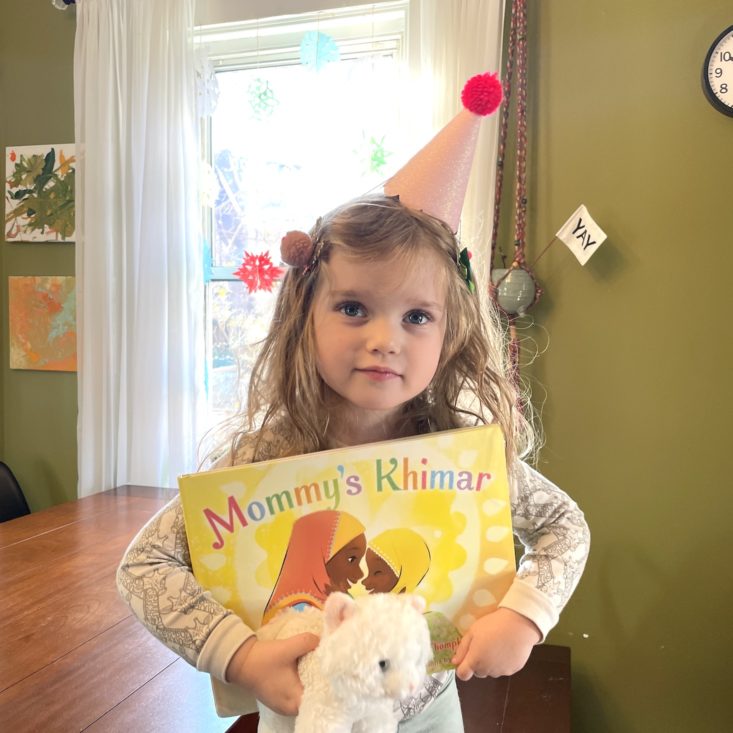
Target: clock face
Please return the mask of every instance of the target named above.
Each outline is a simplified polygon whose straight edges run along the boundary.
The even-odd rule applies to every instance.
[[[718,36],[711,46],[706,56],[703,72],[703,88],[708,99],[714,107],[725,114],[733,117],[733,25]]]

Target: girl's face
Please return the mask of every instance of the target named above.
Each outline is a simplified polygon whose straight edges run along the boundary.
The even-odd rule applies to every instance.
[[[433,378],[440,358],[446,327],[446,288],[438,255],[428,250],[417,262],[408,263],[395,258],[376,262],[355,261],[336,249],[323,268],[313,306],[317,367],[326,385],[354,408],[380,414],[387,420],[402,405],[425,390]]]
[[[366,552],[366,562],[368,570],[368,576],[362,581],[362,585],[370,592],[374,592],[383,593],[391,591],[396,585],[398,578],[388,564],[377,554],[369,548]]]
[[[366,536],[362,534],[355,538],[337,552],[333,556],[326,564],[326,568],[330,582],[326,592],[342,591],[346,593],[352,585],[359,581],[364,576],[359,564],[366,550]]]

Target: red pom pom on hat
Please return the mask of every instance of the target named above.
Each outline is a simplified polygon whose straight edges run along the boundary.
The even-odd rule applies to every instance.
[[[461,94],[461,100],[465,108],[476,115],[483,116],[489,115],[499,107],[503,97],[502,85],[496,73],[492,74],[487,72],[470,78],[466,83]]]

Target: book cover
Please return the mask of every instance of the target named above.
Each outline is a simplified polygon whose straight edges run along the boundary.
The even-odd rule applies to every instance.
[[[515,562],[503,434],[497,425],[484,425],[213,470],[178,478],[194,574],[200,583],[256,630],[284,607],[306,604],[320,606],[329,592],[337,589],[355,595],[373,592],[416,592],[426,599],[435,655],[432,670],[446,668],[458,640],[476,617],[494,610],[514,578]]]

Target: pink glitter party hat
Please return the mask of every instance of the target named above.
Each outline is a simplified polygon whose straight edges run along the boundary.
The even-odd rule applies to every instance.
[[[411,208],[423,211],[442,220],[451,227],[453,232],[457,231],[464,200],[482,118],[494,112],[500,105],[502,98],[502,85],[496,74],[485,73],[473,77],[465,84],[461,96],[463,109],[426,145],[407,162],[384,186],[385,194],[392,196],[398,195],[402,203]]]

